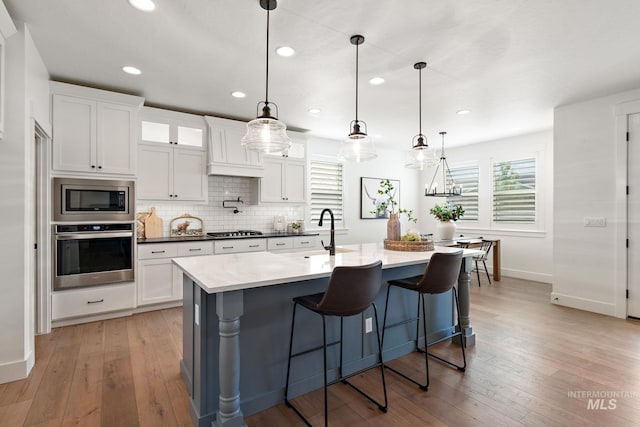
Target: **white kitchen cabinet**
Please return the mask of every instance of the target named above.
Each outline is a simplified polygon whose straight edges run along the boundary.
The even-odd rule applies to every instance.
[[[205,150],[206,132],[206,125],[203,117],[196,115],[149,107],[143,107],[141,114],[141,142],[174,145],[187,149]]]
[[[132,310],[135,306],[135,284],[131,282],[129,283],[90,287],[73,290],[56,291],[52,293],[52,321],[56,321],[83,316],[95,315],[124,310]]]
[[[144,100],[139,97],[56,82],[51,82],[50,87],[52,94],[53,140],[53,170],[57,172],[89,173],[111,175],[135,175],[138,113]]]
[[[265,203],[275,202],[282,203],[306,203],[306,162],[304,161],[282,157],[280,158],[265,158],[264,163],[264,176],[260,181],[260,202]]]
[[[261,238],[256,239],[237,239],[219,240],[214,242],[214,253],[217,254],[231,253],[252,252],[265,251],[267,248],[267,239]]]
[[[305,235],[301,236],[273,237],[267,238],[267,247],[269,252],[298,252],[306,250],[311,250],[320,248],[317,235]]]
[[[5,41],[16,33],[17,29],[14,24],[8,12],[4,6],[0,4],[0,140],[2,140],[4,132],[5,102],[6,104],[5,77]]]
[[[188,201],[207,201],[207,196],[206,151],[186,149],[178,146],[141,143],[138,148],[138,165],[137,200]]]
[[[215,175],[223,175],[253,177],[262,177],[264,174],[262,155],[256,152],[245,149],[241,144],[241,140],[246,132],[246,124],[242,122],[231,120],[205,116],[209,131],[209,156],[208,173]]]
[[[138,287],[137,300],[138,306],[178,301],[182,299],[182,271],[172,262],[172,258],[187,256],[211,255],[214,251],[212,241],[195,241],[191,242],[175,242],[144,244],[138,246],[138,279],[137,283]]]

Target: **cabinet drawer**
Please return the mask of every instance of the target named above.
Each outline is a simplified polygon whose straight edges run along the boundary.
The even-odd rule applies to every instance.
[[[154,243],[152,244],[144,244],[138,245],[138,259],[142,260],[143,259],[171,258],[178,256],[178,243]]]
[[[281,237],[277,238],[271,238],[267,239],[267,246],[269,251],[275,250],[292,249],[293,247],[293,238],[289,237]]]
[[[60,291],[52,293],[52,320],[56,320],[80,316],[92,315],[102,313],[120,310],[133,309],[135,305],[135,293],[134,282],[128,284],[95,287],[83,289],[75,290]]]
[[[297,249],[304,248],[316,248],[318,245],[318,236],[298,236],[292,238],[293,242],[293,248]]]
[[[234,240],[214,241],[214,250],[215,254],[250,252],[262,251],[266,250],[266,239],[245,239],[241,240]]]
[[[210,255],[214,253],[213,242],[209,241],[203,242],[186,242],[177,244],[178,248],[178,257],[189,256],[206,255]]]

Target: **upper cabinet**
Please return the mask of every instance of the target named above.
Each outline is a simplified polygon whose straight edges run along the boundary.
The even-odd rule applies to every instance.
[[[142,108],[141,133],[141,142],[175,145],[183,148],[201,150],[205,150],[205,144],[206,126],[202,116],[148,107]]]
[[[262,157],[259,153],[245,149],[241,144],[241,140],[246,132],[246,124],[238,121],[205,116],[209,129],[209,156],[208,173],[211,175],[224,175],[254,177],[264,177],[264,169]]]
[[[137,199],[142,200],[183,201],[206,201],[208,188],[206,169],[206,126],[202,116],[144,107],[142,112],[141,129],[141,142],[138,148],[138,166]]]
[[[65,172],[113,175],[136,175],[136,143],[138,136],[138,113],[144,100],[140,97],[51,81],[50,86],[52,95],[53,151],[53,171],[58,172]]]
[[[260,181],[260,203],[306,203],[306,166],[305,143],[303,138],[292,132],[287,133],[292,140],[292,145],[288,151],[280,155],[264,155],[264,176]]]

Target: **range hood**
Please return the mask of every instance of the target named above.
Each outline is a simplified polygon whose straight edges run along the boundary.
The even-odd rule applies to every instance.
[[[240,121],[225,119],[209,116],[205,116],[209,132],[208,166],[207,171],[209,175],[217,175],[251,177],[264,177],[264,169],[262,155],[259,153],[247,150],[241,145],[241,139],[246,132],[246,123]]]

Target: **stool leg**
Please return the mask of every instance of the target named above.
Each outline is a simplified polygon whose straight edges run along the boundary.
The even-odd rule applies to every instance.
[[[460,346],[462,350],[463,362],[463,367],[456,366],[460,371],[464,372],[466,368],[466,364],[465,345],[463,337],[463,334],[460,317],[460,310],[458,297],[457,292],[455,287],[452,288],[456,306],[458,326],[460,330]]]
[[[424,332],[424,345],[425,361],[426,381],[426,385],[420,385],[420,388],[425,391],[427,391],[429,387],[430,382],[429,381],[429,375],[428,352],[428,333],[426,313],[425,307],[424,294],[420,292],[420,299],[422,303],[423,328]]]
[[[477,272],[478,286],[480,287],[481,285],[479,272],[478,265],[478,260],[475,260],[476,274]]]
[[[490,284],[491,284],[491,280],[489,275],[485,260],[483,260],[483,263],[484,267],[489,283]]]
[[[287,371],[286,377],[285,394],[285,402],[287,406],[291,407],[288,398],[288,390],[289,386],[290,372],[292,353],[292,345],[294,333],[295,317],[296,313],[297,303],[294,303],[291,326],[290,343],[288,356]]]
[[[328,427],[328,393],[327,364],[327,356],[326,333],[326,319],[324,314],[322,314],[323,328],[323,366],[324,370],[323,374],[324,380],[324,411],[325,427]]]
[[[380,367],[382,383],[383,387],[384,399],[384,406],[378,405],[379,409],[386,413],[388,405],[387,393],[385,377],[384,368],[382,349],[382,344],[378,327],[379,323],[377,307],[374,302],[373,306],[374,310],[374,315],[376,323],[376,329],[377,341],[379,353]]]
[[[391,286],[392,285],[388,285],[387,289],[385,305],[385,310],[383,318],[382,336],[381,341],[381,345],[383,348],[384,342],[385,332],[386,326],[387,316],[389,309],[389,297]]]
[[[415,351],[420,351],[419,342],[419,332],[421,315],[420,314],[420,299],[418,296],[417,302],[417,306],[416,325],[416,334],[415,347]]]

